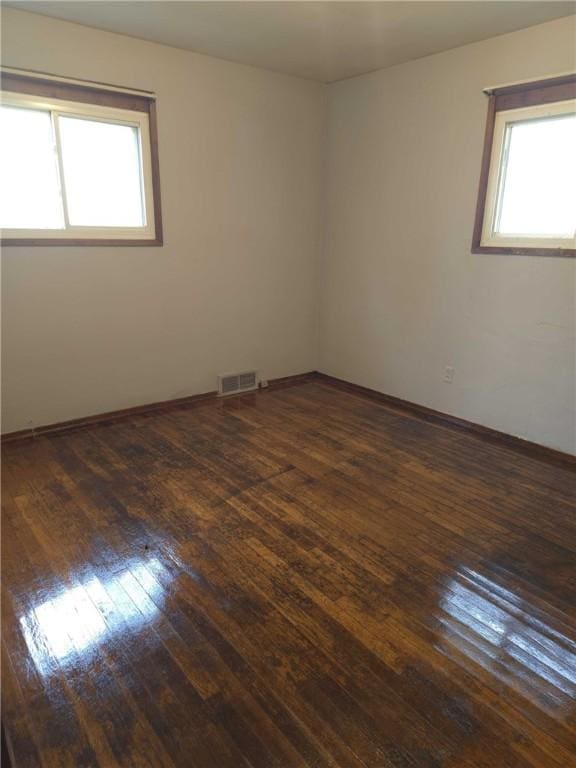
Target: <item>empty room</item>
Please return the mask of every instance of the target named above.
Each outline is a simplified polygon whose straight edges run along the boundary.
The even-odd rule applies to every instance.
[[[2,768],[576,768],[576,3],[512,0],[435,2],[34,0],[1,3],[0,200],[2,303],[2,661],[1,698]]]

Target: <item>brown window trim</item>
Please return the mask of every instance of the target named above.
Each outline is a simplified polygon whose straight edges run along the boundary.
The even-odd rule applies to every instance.
[[[96,86],[58,82],[47,78],[27,76],[3,72],[1,80],[1,90],[5,91],[102,106],[106,106],[147,113],[149,125],[155,235],[153,239],[139,239],[55,238],[0,238],[0,246],[163,246],[163,233],[160,188],[160,178],[158,148],[158,137],[155,99],[147,96],[110,90]]]
[[[576,74],[534,82],[496,88],[488,93],[488,107],[476,211],[471,249],[472,253],[576,257],[576,248],[517,247],[481,246],[481,241],[490,168],[495,120],[497,112],[524,107],[556,102],[576,98]]]

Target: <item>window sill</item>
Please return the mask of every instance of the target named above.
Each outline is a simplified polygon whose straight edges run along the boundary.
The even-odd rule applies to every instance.
[[[118,247],[130,246],[135,247],[149,246],[158,247],[163,246],[163,237],[141,239],[113,238],[108,239],[100,238],[0,238],[0,246],[4,247],[15,246],[68,246],[83,247],[87,246]]]
[[[546,257],[550,256],[561,257],[576,257],[576,248],[550,247],[532,247],[490,246],[474,244],[471,249],[471,253],[476,254],[504,254],[526,256],[539,256]]]

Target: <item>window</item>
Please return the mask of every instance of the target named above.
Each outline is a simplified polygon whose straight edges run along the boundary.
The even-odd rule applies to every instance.
[[[162,236],[154,98],[93,87],[33,78],[21,75],[3,74],[0,109],[0,225],[3,245],[161,245]]]
[[[489,93],[489,107],[472,250],[476,253],[504,253],[576,256],[576,76],[567,76],[545,81],[495,89]]]

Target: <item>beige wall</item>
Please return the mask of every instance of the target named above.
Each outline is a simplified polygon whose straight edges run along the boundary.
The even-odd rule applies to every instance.
[[[327,229],[321,270],[320,369],[324,372],[565,451],[576,451],[575,422],[575,259],[471,255],[470,248],[486,108],[482,87],[527,79],[536,79],[576,69],[574,19],[563,19],[332,85],[329,89]],[[445,366],[455,367],[454,383],[445,385],[442,380]]]
[[[320,163],[324,124],[323,87],[310,82],[4,8],[2,42],[3,64],[153,90],[157,93],[165,247],[161,248],[5,248],[2,255],[3,303],[3,432],[215,389],[217,373],[256,367],[267,379],[307,371],[316,367],[316,271],[320,221]]]
[[[4,411],[3,432],[213,389],[217,373],[255,366],[268,378],[319,368],[328,373],[563,450],[575,451],[575,261],[549,258],[471,255],[470,246],[486,105],[482,87],[576,69],[573,20],[560,20],[333,85],[329,87],[4,8],[3,59],[5,64],[154,90],[158,93],[161,170],[165,233],[164,248],[10,248],[3,251],[3,304]],[[453,384],[441,381],[447,364],[456,368]],[[325,134],[325,92],[328,96],[328,138]],[[324,242],[319,262],[321,228]]]

